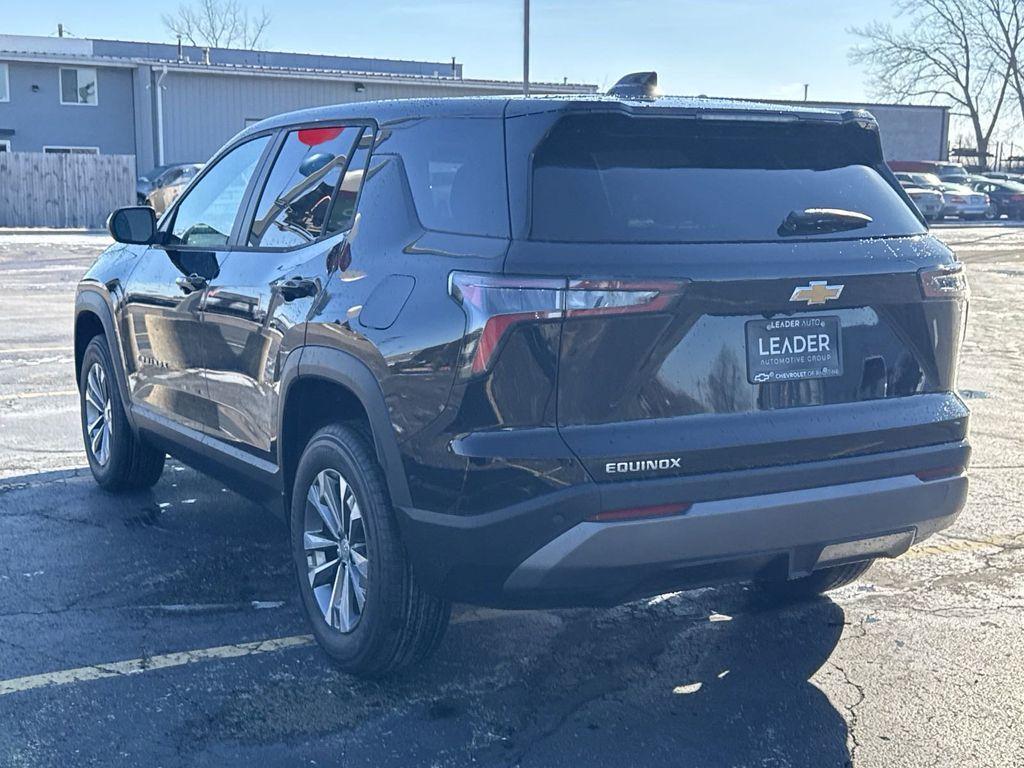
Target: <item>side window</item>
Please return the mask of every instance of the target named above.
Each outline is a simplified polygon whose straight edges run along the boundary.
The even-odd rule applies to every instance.
[[[247,187],[270,138],[263,136],[241,144],[219,160],[210,170],[188,193],[177,207],[171,229],[171,242],[176,244],[216,247],[225,245],[229,238]]]
[[[335,196],[328,219],[327,233],[332,234],[350,229],[354,224],[358,196],[363,183],[369,154],[374,142],[374,131],[368,128],[363,133],[357,146],[353,151],[350,160]]]
[[[499,118],[431,118],[388,127],[379,146],[380,153],[400,155],[406,170],[420,223],[427,229],[465,234],[501,237],[509,237],[509,221],[503,120]]]
[[[294,130],[287,134],[268,177],[255,212],[247,242],[250,247],[275,248],[291,248],[315,241],[321,237],[343,231],[352,223],[339,199],[350,194],[353,209],[361,177],[355,178],[346,169],[353,167],[351,162],[364,130],[361,126],[329,126]]]

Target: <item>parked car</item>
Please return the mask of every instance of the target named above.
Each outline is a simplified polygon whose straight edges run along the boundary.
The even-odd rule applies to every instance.
[[[942,182],[936,177],[930,174],[914,174],[907,172],[895,172],[895,176],[901,185],[927,220],[934,221],[942,218],[944,206],[944,198],[941,190]]]
[[[991,200],[995,208],[996,217],[1006,216],[1010,219],[1024,219],[1024,184],[1011,181],[1004,181],[992,179],[985,179],[972,182],[972,188],[978,192],[986,194]]]
[[[983,193],[976,191],[969,186],[944,182],[942,189],[944,203],[942,213],[943,217],[953,216],[966,220],[976,220],[986,218],[990,211],[989,198]]]
[[[161,174],[153,184],[153,187],[146,196],[145,204],[153,208],[157,215],[161,215],[191,182],[202,168],[204,164],[198,163],[191,163],[169,167]]]
[[[912,186],[905,186],[904,189],[927,220],[934,221],[942,218],[945,208],[944,194],[940,191]]]
[[[290,113],[251,125],[226,144],[158,223],[151,208],[122,208],[109,219],[116,245],[100,256],[77,287],[74,343],[84,441],[92,476],[111,492],[157,484],[168,452],[282,511],[303,610],[321,647],[347,671],[372,676],[417,663],[438,647],[453,600],[504,607],[605,605],[720,581],[753,581],[757,589],[792,600],[855,581],[877,557],[894,557],[953,522],[965,502],[968,411],[954,389],[968,296],[964,268],[887,179],[876,122],[869,115],[722,101],[593,96],[363,101]]]
[[[1011,181],[1020,182],[1024,179],[1024,174],[1008,172],[985,172],[980,175],[986,178]]]
[[[931,173],[902,172],[898,172],[894,174],[904,187],[910,186],[937,191],[941,193],[943,182],[939,177]]]
[[[137,200],[140,205],[146,205],[148,195],[155,189],[160,186],[171,183],[180,175],[181,169],[197,165],[193,163],[183,163],[157,166],[137,178],[136,186]]]
[[[891,161],[887,164],[895,172],[928,173],[936,175],[943,181],[962,183],[966,180],[968,173],[964,167],[957,163],[942,161]]]
[[[136,183],[136,199],[139,205],[143,205],[147,204],[146,198],[151,190],[153,189],[157,179],[167,170],[172,166],[162,165],[153,168],[143,175],[138,176]]]

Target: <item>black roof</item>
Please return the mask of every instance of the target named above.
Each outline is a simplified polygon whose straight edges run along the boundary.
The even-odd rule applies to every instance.
[[[245,129],[239,136],[283,126],[350,119],[373,119],[382,124],[395,121],[427,117],[510,117],[552,111],[621,111],[630,114],[658,114],[714,117],[718,113],[727,113],[732,116],[745,115],[752,119],[781,120],[808,120],[824,122],[840,122],[850,120],[875,120],[866,110],[839,111],[815,107],[802,107],[783,104],[697,97],[665,97],[654,99],[630,99],[592,94],[530,96],[489,96],[404,99],[357,102],[299,110],[271,117]]]

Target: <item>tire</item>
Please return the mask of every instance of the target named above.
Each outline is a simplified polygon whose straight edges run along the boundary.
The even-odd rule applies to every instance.
[[[764,582],[757,585],[764,596],[775,601],[787,603],[812,599],[829,591],[845,586],[858,580],[870,568],[874,560],[865,561],[830,567],[815,571],[806,576],[791,580]]]
[[[398,671],[423,661],[438,648],[450,618],[450,603],[423,591],[417,582],[399,534],[381,469],[367,437],[349,425],[335,424],[323,428],[310,439],[299,461],[291,498],[289,521],[292,556],[304,611],[318,644],[341,669],[356,676],[375,677]],[[332,509],[341,511],[340,521]]]
[[[90,341],[83,356],[79,380],[80,410],[82,431],[86,454],[94,479],[104,489],[112,492],[150,488],[160,479],[165,461],[165,454],[142,441],[132,430],[127,420],[106,338],[100,334]]]

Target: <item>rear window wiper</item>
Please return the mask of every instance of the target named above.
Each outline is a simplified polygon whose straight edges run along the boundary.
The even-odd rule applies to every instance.
[[[866,227],[874,220],[869,216],[859,212],[829,208],[810,208],[800,211],[792,210],[777,230],[779,236],[790,236],[804,234],[816,234],[852,230]]]

